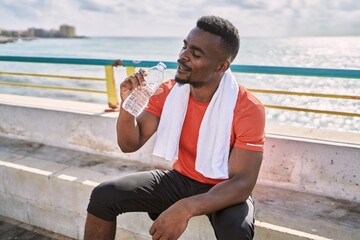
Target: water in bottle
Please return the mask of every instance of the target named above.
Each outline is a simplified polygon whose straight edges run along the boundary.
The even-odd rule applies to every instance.
[[[164,79],[164,72],[166,68],[166,64],[160,62],[155,66],[150,68],[144,73],[144,78],[146,82],[146,86],[141,87],[140,89],[136,88],[132,92],[125,100],[123,104],[123,108],[134,116],[138,116],[143,110],[146,106],[150,97],[154,94]]]

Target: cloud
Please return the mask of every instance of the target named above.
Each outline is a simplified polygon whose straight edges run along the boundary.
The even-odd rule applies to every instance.
[[[301,1],[300,5],[293,4],[297,1],[293,0],[289,6],[292,13],[289,17],[291,20],[291,24],[288,28],[288,34],[293,36],[314,35],[360,35],[360,28],[353,27],[356,25],[360,26],[360,7],[358,1],[351,0],[349,1],[343,0],[345,1],[309,0]],[[349,7],[350,5],[354,7],[351,10]]]
[[[254,0],[244,0],[240,1],[228,0],[222,0],[220,1],[212,2],[215,4],[219,5],[219,3],[222,4],[227,4],[233,7],[238,7],[241,9],[266,9],[267,7],[268,1]]]
[[[43,13],[43,10],[45,9],[51,8],[52,3],[49,1],[34,0],[28,1],[21,0],[17,1],[6,0],[2,0],[0,3],[0,7],[3,11],[7,12],[12,16],[24,19],[31,19],[40,17]]]
[[[55,1],[33,0],[0,0],[0,28],[11,29],[27,29],[28,27],[55,28],[64,23],[73,25],[77,28],[77,32],[82,35],[131,36],[149,35],[154,36],[183,36],[194,26],[197,19],[204,15],[218,15],[228,19],[238,26],[242,36],[261,36],[266,37],[316,35],[360,35],[360,0],[281,0],[272,1],[264,0],[193,0],[189,1],[169,0],[165,1],[139,0],[81,0],[75,1],[69,0]]]
[[[328,7],[332,9],[337,9],[348,12],[359,11],[360,7],[360,1],[356,0],[344,0],[340,1],[327,1]]]
[[[79,10],[91,11],[98,12],[108,13],[112,13],[116,12],[116,2],[110,1],[104,1],[88,0],[83,0],[78,2]],[[115,4],[115,8],[114,6]]]

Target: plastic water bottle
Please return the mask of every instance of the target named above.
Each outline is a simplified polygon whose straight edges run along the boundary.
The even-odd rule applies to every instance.
[[[122,106],[127,111],[135,117],[139,115],[143,110],[146,106],[148,102],[150,97],[154,94],[163,81],[164,79],[164,72],[167,66],[163,62],[159,62],[156,66],[150,68],[144,73],[144,78],[146,82],[146,86],[144,86],[140,89],[136,88],[131,93],[125,100]]]

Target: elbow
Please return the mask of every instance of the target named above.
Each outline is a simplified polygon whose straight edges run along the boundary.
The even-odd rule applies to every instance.
[[[126,146],[126,145],[119,140],[118,141],[118,145],[120,149],[123,153],[130,153],[131,152],[129,148],[127,147]]]
[[[140,148],[134,147],[132,147],[119,139],[118,140],[118,145],[120,149],[123,153],[131,153],[136,151]]]
[[[122,152],[127,153],[129,152],[122,140],[119,138],[118,137],[117,142],[118,146]]]
[[[238,194],[236,198],[241,203],[246,201],[251,194],[256,184],[256,180],[254,181],[255,180],[246,179],[235,177],[235,183],[234,188],[236,188]]]
[[[130,153],[134,152],[134,150],[124,147],[123,148],[120,144],[119,147],[121,151],[121,152],[126,153]]]
[[[237,199],[239,203],[242,203],[246,201],[251,194],[253,190],[253,188],[246,186],[241,188],[241,192],[238,193]]]
[[[133,151],[128,150],[130,149],[125,148],[120,145],[119,146],[119,147],[121,151],[121,152],[126,153],[130,153]]]

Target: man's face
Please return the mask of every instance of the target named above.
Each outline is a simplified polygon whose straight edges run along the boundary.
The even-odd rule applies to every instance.
[[[180,52],[178,62],[178,66],[175,79],[178,83],[188,83],[194,87],[200,87],[220,76],[218,70],[220,62],[224,60],[220,45],[221,37],[202,30],[196,27],[195,27],[184,40],[184,45]]]

